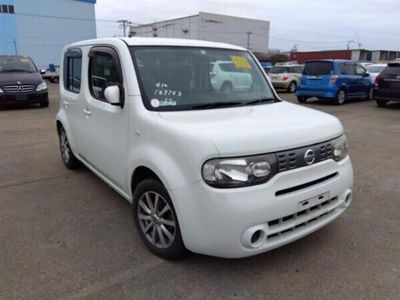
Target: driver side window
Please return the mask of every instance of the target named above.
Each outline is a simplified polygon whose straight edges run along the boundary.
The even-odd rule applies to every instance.
[[[366,73],[366,69],[360,65],[357,65],[356,68],[356,74],[359,75],[365,75]]]
[[[110,86],[117,85],[120,89],[121,92],[123,85],[121,72],[117,54],[114,49],[102,47],[98,47],[98,49],[94,48],[92,49],[90,54],[89,69],[89,88],[92,96],[96,99],[102,101],[107,102],[104,93],[106,88]]]

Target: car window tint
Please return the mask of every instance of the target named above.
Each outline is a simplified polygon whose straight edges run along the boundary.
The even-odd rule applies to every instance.
[[[116,85],[122,88],[122,77],[119,72],[118,65],[114,58],[108,53],[102,53],[96,52],[96,54],[90,58],[89,69],[89,85],[90,91],[93,97],[98,100],[102,101],[106,101],[104,93],[105,89],[109,86]]]
[[[386,77],[395,76],[399,76],[400,74],[400,64],[391,64],[393,65],[389,65],[382,71],[381,76],[388,76]]]
[[[352,63],[340,63],[339,65],[341,73],[341,74],[346,75],[355,75],[357,74],[356,69],[356,64]]]
[[[81,57],[71,56],[68,52],[65,57],[64,72],[64,87],[65,89],[75,93],[79,93],[80,92],[81,84],[81,79],[82,59]]]
[[[319,62],[309,62],[305,64],[304,70],[304,74],[307,75],[315,75],[313,76],[322,75],[328,75],[333,74],[333,64],[332,62],[328,62],[323,61]]]

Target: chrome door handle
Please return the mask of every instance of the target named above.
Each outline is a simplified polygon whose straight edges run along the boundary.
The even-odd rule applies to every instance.
[[[89,109],[85,108],[83,110],[84,114],[88,117],[91,116],[91,111]]]
[[[63,102],[66,109],[67,108],[69,107],[69,102],[64,100]]]

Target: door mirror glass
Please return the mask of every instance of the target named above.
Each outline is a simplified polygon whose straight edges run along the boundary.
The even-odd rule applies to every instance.
[[[111,104],[115,105],[119,105],[121,104],[120,99],[120,90],[118,86],[117,85],[113,85],[107,87],[104,92],[104,95],[107,101]]]
[[[368,72],[364,73],[365,78],[366,77],[369,77],[371,75],[369,74],[371,73]]]
[[[40,71],[41,76],[42,74],[43,76],[46,72],[46,70],[42,69]]]

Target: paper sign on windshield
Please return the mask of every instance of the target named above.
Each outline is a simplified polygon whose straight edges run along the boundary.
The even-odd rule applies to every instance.
[[[243,56],[231,55],[231,59],[237,69],[251,69],[251,66],[249,62],[246,57]]]

